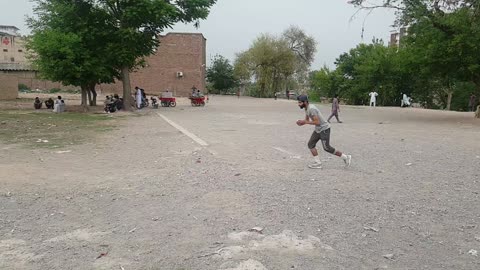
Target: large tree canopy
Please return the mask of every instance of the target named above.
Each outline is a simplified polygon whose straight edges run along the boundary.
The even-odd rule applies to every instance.
[[[87,88],[102,82],[110,82],[118,76],[123,82],[124,98],[126,104],[130,104],[131,94],[129,72],[142,65],[145,57],[154,53],[159,44],[159,35],[166,29],[179,22],[199,24],[199,20],[204,19],[208,16],[210,7],[215,4],[216,0],[185,0],[179,1],[157,0],[34,0],[37,4],[35,11],[36,18],[30,19],[30,25],[33,30],[33,34],[29,44],[34,62],[45,76],[50,79],[68,84],[78,85]]]
[[[61,82],[66,85],[80,86],[82,90],[82,105],[87,106],[86,97],[88,92],[94,94],[90,105],[95,105],[95,85],[99,83],[111,83],[118,74],[117,70],[111,64],[112,59],[109,49],[98,44],[101,39],[108,44],[110,37],[105,25],[106,14],[94,8],[92,2],[84,1],[52,0],[48,1],[37,1],[38,5],[35,9],[36,19],[29,19],[29,24],[32,29],[32,34],[27,43],[27,47],[31,53],[29,56],[36,67],[44,78],[54,81]]]
[[[291,89],[294,85],[302,87],[306,86],[309,70],[314,58],[316,50],[316,43],[314,39],[308,36],[298,27],[293,26],[285,30],[281,36],[275,36],[267,34],[260,35],[253,43],[249,49],[238,54],[234,64],[236,76],[244,83],[249,83],[253,78],[254,87],[249,94],[260,97],[270,97],[276,92]]]
[[[143,58],[154,53],[159,44],[159,35],[166,29],[171,28],[176,22],[193,23],[198,26],[199,20],[206,19],[209,13],[209,9],[216,3],[216,0],[183,0],[179,1],[163,0],[90,0],[99,8],[108,14],[108,18],[107,23],[114,26],[114,30],[110,34],[114,37],[114,42],[105,45],[113,52],[115,60],[115,64],[120,70],[123,83],[124,98],[128,102],[131,94],[129,72],[142,64]]]
[[[218,93],[225,94],[229,90],[233,88],[237,85],[237,81],[234,75],[234,71],[233,67],[230,63],[230,61],[221,55],[215,56],[211,65],[207,70],[207,78],[213,89],[213,93]]]

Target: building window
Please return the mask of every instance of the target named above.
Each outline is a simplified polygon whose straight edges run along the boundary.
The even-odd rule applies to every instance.
[[[3,52],[8,52],[8,49],[3,49]]]
[[[19,49],[18,52],[20,52],[20,53],[24,51],[21,49]]]
[[[15,58],[13,57],[10,58],[11,62],[15,62]]]

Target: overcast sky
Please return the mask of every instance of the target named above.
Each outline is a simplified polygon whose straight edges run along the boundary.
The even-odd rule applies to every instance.
[[[238,52],[248,49],[253,40],[261,33],[281,34],[284,29],[291,25],[297,25],[315,38],[318,44],[317,53],[313,67],[315,69],[319,68],[325,64],[332,67],[336,57],[354,47],[361,42],[362,25],[365,17],[365,13],[357,15],[351,22],[350,19],[355,12],[354,8],[347,4],[347,0],[218,0],[217,4],[212,8],[209,18],[201,23],[200,28],[196,29],[189,25],[178,24],[170,31],[185,32],[202,32],[207,39],[207,59],[216,54],[220,54],[232,60]],[[0,25],[14,25],[21,29],[21,34],[27,34],[28,30],[25,24],[25,15],[32,15],[32,5],[31,0],[0,0],[0,8],[3,12],[0,18]],[[369,43],[373,37],[381,38],[387,41],[394,18],[393,12],[385,10],[377,10],[366,19],[364,41]]]

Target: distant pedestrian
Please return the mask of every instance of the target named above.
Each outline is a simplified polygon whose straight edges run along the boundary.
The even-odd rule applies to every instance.
[[[370,99],[370,106],[376,107],[376,99],[378,95],[378,93],[374,91],[373,91],[369,93]]]
[[[476,101],[476,97],[472,92],[469,100],[469,110],[472,112],[476,111],[475,110]]]
[[[404,93],[402,94],[401,107],[410,107],[411,105],[410,99],[411,100],[405,93]]]
[[[288,89],[286,92],[286,97],[288,101],[290,98],[290,92]]]
[[[135,97],[137,109],[141,109],[142,107],[143,92],[144,93],[142,90],[144,89],[142,89],[137,86],[136,85],[135,90],[136,90]]]
[[[330,123],[331,118],[335,116],[335,119],[336,117],[338,123],[343,123],[339,119],[338,113],[340,112],[340,107],[339,102],[338,95],[335,95],[333,99],[332,106],[332,112],[330,116],[327,121],[328,122]]]
[[[274,95],[274,100],[277,100],[277,92],[275,92]]]

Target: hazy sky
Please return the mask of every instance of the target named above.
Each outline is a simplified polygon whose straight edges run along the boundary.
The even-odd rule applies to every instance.
[[[347,0],[218,0],[217,4],[212,8],[209,18],[201,23],[200,28],[196,29],[189,25],[178,24],[170,31],[185,32],[202,32],[207,39],[207,58],[219,53],[232,60],[236,53],[248,49],[253,40],[261,33],[281,34],[284,29],[291,25],[297,25],[315,38],[318,43],[318,49],[313,68],[318,68],[325,64],[332,66],[336,57],[361,42],[362,25],[365,17],[365,13],[357,15],[351,22],[350,18],[355,12],[354,8],[347,4]],[[31,0],[0,0],[0,8],[3,12],[0,18],[0,24],[17,26],[24,35],[29,31],[25,25],[25,15],[32,15],[32,5]],[[369,43],[373,37],[381,38],[387,41],[394,18],[393,12],[385,10],[377,10],[366,19],[364,41]]]

